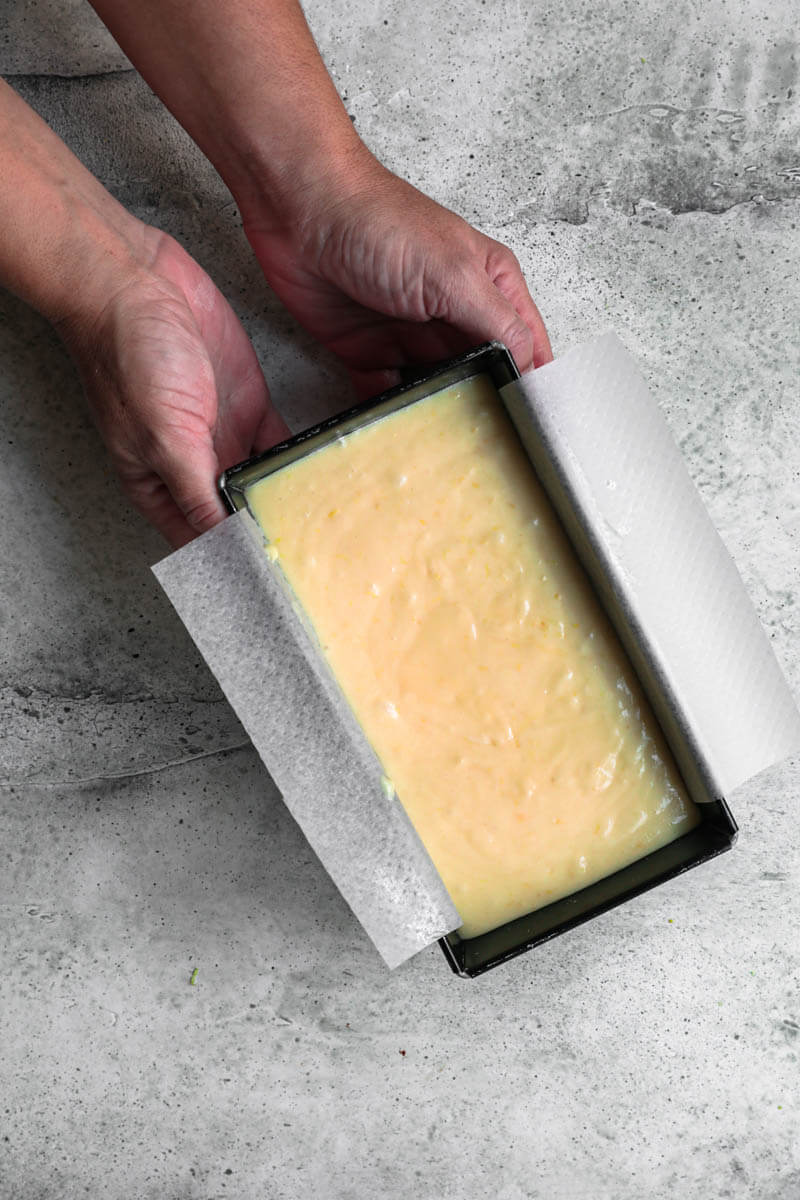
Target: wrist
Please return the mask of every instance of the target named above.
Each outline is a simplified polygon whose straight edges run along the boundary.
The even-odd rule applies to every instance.
[[[245,231],[256,229],[262,232],[290,231],[298,233],[315,220],[321,210],[329,209],[357,188],[359,180],[374,172],[383,170],[346,118],[347,128],[309,131],[281,153],[268,143],[256,145],[244,156],[236,176],[228,181],[240,211]]]
[[[270,283],[276,270],[279,274],[288,260],[310,263],[319,260],[331,240],[338,240],[354,212],[364,211],[365,203],[381,194],[382,190],[397,180],[372,154],[360,139],[328,148],[318,155],[304,157],[302,163],[286,171],[286,187],[275,186],[268,172],[254,172],[251,186],[244,198],[237,198],[242,218],[243,229]]]
[[[153,256],[152,237],[158,234],[124,211],[113,214],[113,220],[93,207],[77,205],[71,208],[57,256],[57,273],[50,273],[36,306],[51,323],[70,349],[76,350],[94,337],[113,305],[115,297],[137,280],[147,277]]]
[[[0,81],[0,283],[23,299],[61,329],[93,321],[117,288],[148,261],[146,227],[127,212],[100,184],[9,86]]]

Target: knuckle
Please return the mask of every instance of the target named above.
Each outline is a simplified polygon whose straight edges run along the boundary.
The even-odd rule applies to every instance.
[[[490,276],[494,278],[502,275],[521,273],[521,266],[516,256],[510,248],[500,242],[492,242],[487,259],[487,265]]]
[[[533,350],[533,336],[531,330],[520,317],[510,323],[501,339],[517,362],[521,369],[527,366],[532,358]]]
[[[199,532],[203,532],[213,527],[219,520],[218,506],[215,499],[208,497],[204,497],[194,502],[180,505],[184,515],[191,527]]]
[[[206,445],[196,445],[190,438],[176,438],[173,431],[153,429],[147,431],[141,457],[148,464],[153,475],[172,499],[193,529],[203,532],[213,526],[220,517],[220,509],[214,490],[215,466],[208,458]]]

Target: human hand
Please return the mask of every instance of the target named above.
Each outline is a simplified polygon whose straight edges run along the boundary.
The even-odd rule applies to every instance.
[[[137,509],[177,548],[220,521],[226,514],[215,485],[222,469],[267,448],[288,434],[288,429],[270,402],[268,390],[252,345],[232,309],[200,266],[169,236],[144,226],[147,267],[117,285],[97,316],[60,329],[78,365],[90,407],[128,497]]]
[[[446,357],[488,338],[505,341],[522,370],[552,357],[543,324],[512,253],[383,168],[360,139],[317,50],[298,0],[268,0],[255,6],[247,0],[196,0],[189,23],[182,0],[91,0],[129,56],[218,169],[239,205],[246,231],[270,285],[298,320],[351,368],[360,393],[374,392],[397,381],[397,367]]]
[[[177,547],[226,515],[215,486],[220,470],[273,443],[289,431],[272,407],[256,356],[236,316],[204,272],[175,241],[128,214],[9,86],[0,81],[0,285],[11,289],[53,323],[76,359],[94,417],[132,503]]]
[[[295,207],[276,212],[268,203],[252,205],[243,211],[246,232],[271,287],[298,320],[349,367],[359,394],[364,397],[398,383],[400,366],[448,357],[484,340],[498,339],[510,349],[521,371],[551,360],[552,354],[544,324],[528,290],[517,260],[508,248],[486,236],[381,166],[362,145],[341,165],[322,176],[318,187],[305,188]]]

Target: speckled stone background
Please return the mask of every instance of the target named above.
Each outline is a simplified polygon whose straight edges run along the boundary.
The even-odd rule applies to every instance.
[[[743,831],[734,852],[473,983],[456,980],[436,947],[389,974],[310,851],[148,570],[163,545],[120,500],[68,359],[44,322],[8,295],[0,295],[0,539],[0,856],[0,1197],[4,1200],[213,1200],[373,1200],[660,1200],[668,1197],[794,1200],[800,1193],[800,885],[798,817],[800,762],[773,769],[730,797]],[[800,401],[798,397],[800,270],[800,122],[795,3],[785,0],[525,4],[523,0],[309,1],[308,17],[359,130],[388,164],[516,250],[558,349],[611,326],[639,357],[797,693],[800,689]],[[0,69],[125,204],[182,239],[233,300],[255,342],[277,399],[297,428],[348,399],[343,372],[284,314],[257,275],[226,191],[80,0],[0,3]]]

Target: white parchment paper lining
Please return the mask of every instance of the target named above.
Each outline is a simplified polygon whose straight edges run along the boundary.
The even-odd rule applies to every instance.
[[[388,965],[392,968],[462,923],[440,878],[399,802],[388,787],[380,764],[355,719],[294,602],[280,570],[267,556],[259,527],[244,510],[153,567],[156,574],[270,772],[299,826]]]
[[[668,427],[635,362],[616,335],[609,333],[528,374],[500,393],[535,466],[551,473],[589,548],[654,671],[703,763],[707,780],[717,796],[724,797],[746,779],[800,749],[800,714],[732,559],[716,531]]]
[[[800,716],[738,574],[686,470],[677,447],[633,360],[613,334],[575,349],[502,390],[501,395],[537,469],[553,475],[562,515],[568,507],[586,539],[595,570],[606,573],[606,581],[691,739],[713,793],[723,797],[741,781],[800,748]],[[382,773],[381,766],[342,695],[277,566],[267,558],[258,526],[242,511],[153,567],[156,575],[221,686],[315,851],[388,965],[395,966],[461,923],[438,873]]]

